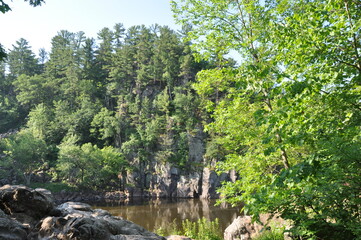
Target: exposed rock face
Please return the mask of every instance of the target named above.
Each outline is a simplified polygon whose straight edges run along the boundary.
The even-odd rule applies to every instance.
[[[276,216],[272,216],[269,214],[260,214],[260,223],[252,222],[251,216],[240,216],[235,219],[232,224],[227,227],[224,233],[224,240],[250,240],[254,238],[259,235],[261,231],[265,229],[265,228],[270,229],[270,223],[272,223],[272,226],[283,227],[287,227],[290,225],[286,221]],[[287,235],[283,237],[286,239],[292,239]]]
[[[217,175],[215,171],[210,169],[209,167],[205,167],[203,170],[202,187],[202,193],[201,198],[207,199],[211,198],[212,199],[219,198],[219,194],[217,193],[217,189],[220,187],[222,182],[225,181],[232,181],[236,180],[231,178],[231,174],[222,173],[221,175]]]
[[[28,224],[32,226],[39,220],[44,217],[50,214],[54,208],[53,200],[51,196],[50,192],[41,189],[35,190],[21,186],[16,186],[6,185],[0,188],[0,209],[4,211],[8,215],[15,218],[20,222]]]
[[[119,240],[126,239],[163,240],[164,238],[148,231],[142,227],[124,219],[112,216],[106,211],[97,209],[93,210],[89,205],[81,203],[69,202],[54,207],[53,199],[50,193],[43,189],[37,189],[35,190],[21,186],[12,186],[8,185],[0,188],[0,228],[0,239],[12,240],[41,239],[80,240]]]
[[[1,210],[0,211],[0,239],[3,240],[20,240],[27,239],[28,231],[27,232],[28,229],[19,222],[15,220],[12,219],[8,216]]]
[[[216,191],[223,181],[235,181],[237,177],[235,173],[217,175],[214,170],[216,163],[215,161],[211,163],[211,167],[201,167],[206,164],[203,155],[204,155],[205,143],[204,144],[205,135],[201,128],[193,134],[188,134],[188,165],[185,169],[181,169],[168,162],[154,162],[149,164],[149,166],[141,168],[151,173],[149,178],[145,173],[140,171],[127,174],[127,185],[133,185],[134,187],[127,189],[129,193],[129,196],[135,196],[135,193],[144,195],[141,196],[147,196],[161,198],[169,198],[173,197],[184,198],[218,198],[219,196]],[[149,187],[149,191],[143,191],[140,189]]]
[[[72,202],[68,202],[58,206],[57,208],[63,215],[59,217],[45,217],[39,224],[38,234],[40,238],[57,239],[75,239],[79,240],[104,239],[163,239],[163,238],[146,230],[142,227],[124,219],[113,217],[106,211],[97,209],[93,210],[91,208],[88,204]]]
[[[251,237],[254,237],[262,230],[263,226],[257,223],[252,223],[252,220],[250,216],[242,216],[244,217],[239,216],[233,221],[231,225],[227,227],[224,233],[224,240],[249,240],[253,238]]]
[[[181,176],[180,179],[177,184],[177,197],[184,198],[195,198],[199,196],[202,190],[200,185],[201,181],[201,174],[197,173],[193,173],[195,174],[190,174],[187,176]]]
[[[151,191],[150,189],[152,196],[154,196],[159,198],[170,197],[177,197],[177,183],[179,179],[180,176],[179,169],[173,166],[169,163],[164,163],[166,164],[156,164],[154,168],[155,168],[154,176],[151,182]]]
[[[155,164],[155,169],[149,184],[150,186],[149,190],[142,190],[140,184],[135,184],[135,187],[128,187],[126,190],[128,197],[145,197],[168,198],[196,198],[200,197],[206,199],[212,199],[219,198],[219,194],[215,191],[221,186],[222,181],[235,181],[238,177],[233,173],[224,173],[218,176],[215,171],[208,167],[195,169],[192,173],[182,171],[168,163],[162,164]]]

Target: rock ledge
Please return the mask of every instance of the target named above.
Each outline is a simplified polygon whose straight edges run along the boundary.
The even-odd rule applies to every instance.
[[[16,186],[6,185],[0,188],[0,239],[13,240],[51,239],[68,240],[130,240],[134,239],[143,240],[165,240],[165,238],[144,229],[143,227],[121,218],[112,216],[106,211],[98,209],[92,209],[90,205],[78,202],[67,202],[55,207],[53,198],[50,192],[44,189],[33,189],[22,186]]]

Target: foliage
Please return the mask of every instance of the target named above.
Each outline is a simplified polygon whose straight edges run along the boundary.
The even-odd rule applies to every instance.
[[[172,222],[163,227],[164,226],[161,226],[153,231],[155,232],[155,233],[161,236],[179,235],[180,235],[184,234],[182,232],[179,228],[179,227],[177,223],[175,218]]]
[[[130,184],[141,189],[150,188],[149,179],[155,165],[169,162],[183,171],[190,170],[193,160],[189,153],[191,141],[201,130],[201,114],[198,108],[199,98],[190,87],[198,70],[207,66],[207,62],[195,63],[189,43],[181,41],[181,35],[165,26],[133,26],[126,30],[122,24],[117,24],[112,28],[103,28],[98,35],[98,41],[86,37],[84,32],[59,31],[52,39],[49,54],[43,48],[37,58],[31,50],[30,44],[24,39],[18,40],[10,51],[8,60],[1,65],[0,84],[0,110],[3,118],[0,119],[0,133],[10,131],[16,127],[27,128],[35,138],[45,141],[49,148],[46,160],[52,168],[57,170],[56,180],[83,187],[99,188],[109,182],[109,188],[117,188],[124,168],[120,167],[115,171],[114,163],[104,159],[106,154],[113,157],[126,166],[132,166],[131,170],[137,178]],[[112,150],[121,154],[112,156]]]
[[[268,230],[264,232],[263,232],[258,236],[253,239],[257,240],[284,240],[284,235],[283,231],[277,230],[278,231]]]
[[[28,41],[22,38],[16,42],[16,45],[13,45],[13,50],[10,51],[8,55],[8,60],[7,62],[9,66],[10,75],[13,77],[21,76],[19,75],[24,74],[29,76],[32,76],[36,74],[36,73],[40,73],[40,69],[38,64],[38,60],[36,58],[34,54],[31,50]]]
[[[121,153],[110,146],[100,149],[90,143],[83,144],[82,146],[76,146],[76,137],[73,136],[59,146],[59,158],[56,168],[59,172],[59,176],[66,180],[67,182],[75,185],[76,186],[82,186],[96,190],[103,188],[107,185],[112,185],[112,181],[116,180],[118,175],[127,168],[127,164],[124,159]]]
[[[29,184],[29,187],[34,189],[39,188],[43,188],[48,190],[52,192],[53,193],[58,193],[62,191],[75,192],[80,190],[76,188],[73,186],[68,185],[70,184],[59,182],[40,183],[34,183],[36,182]]]
[[[192,222],[187,219],[183,221],[182,226],[184,234],[184,235],[193,239],[202,240],[221,240],[222,238],[222,234],[219,229],[220,229],[219,226],[218,219],[215,219],[215,221],[209,221],[205,218],[203,217],[202,219],[198,219],[197,222]]]
[[[220,230],[218,219],[213,220],[215,221],[210,221],[203,217],[194,222],[190,221],[191,220],[186,219],[182,221],[182,226],[178,226],[174,220],[170,225],[165,228],[160,227],[156,231],[156,233],[162,236],[171,235],[180,235],[188,237],[192,239],[199,240],[219,240],[223,239],[223,234]]]
[[[48,149],[46,143],[41,139],[35,137],[32,132],[27,129],[21,131],[14,136],[9,138],[4,139],[2,142],[2,147],[4,150],[5,156],[5,160],[2,165],[12,166],[18,175],[22,175],[26,184],[29,185],[31,181],[31,177],[34,171],[42,169],[46,163],[46,156]]]
[[[256,216],[261,212],[277,213],[294,222],[293,232],[296,236],[323,239],[340,239],[342,235],[352,239],[360,235],[360,216],[359,183],[360,161],[360,60],[360,8],[356,1],[296,1],[254,0],[248,1],[182,0],[172,2],[174,11],[180,23],[193,26],[186,39],[192,40],[203,57],[218,56],[218,68],[198,72],[198,82],[194,86],[202,98],[203,107],[211,114],[212,122],[205,127],[211,136],[213,144],[219,144],[226,155],[225,160],[218,165],[220,171],[236,169],[241,177],[234,183],[225,183],[220,191],[232,204],[246,203],[245,211]],[[242,58],[237,68],[229,68],[222,54],[236,50]],[[212,150],[213,156],[218,154]]]

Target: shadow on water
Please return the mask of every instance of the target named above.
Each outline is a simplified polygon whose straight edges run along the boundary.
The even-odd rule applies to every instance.
[[[100,208],[108,211],[113,215],[122,217],[142,226],[150,231],[154,231],[160,228],[165,229],[169,229],[170,225],[175,225],[179,229],[183,220],[187,219],[195,222],[203,217],[213,222],[218,217],[221,232],[224,232],[225,228],[232,223],[235,218],[240,215],[241,207],[219,206],[215,206],[216,200],[184,199],[158,199],[154,200],[144,199],[132,199],[128,201],[115,201],[92,203],[93,208]]]

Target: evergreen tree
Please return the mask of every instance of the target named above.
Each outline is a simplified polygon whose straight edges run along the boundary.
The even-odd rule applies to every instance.
[[[40,68],[38,64],[38,60],[36,59],[35,55],[32,51],[27,40],[26,40],[22,38],[16,42],[16,45],[13,45],[13,48],[8,55],[8,62],[10,74],[9,74],[12,78],[16,78],[23,74],[30,76],[32,76],[40,72]]]

